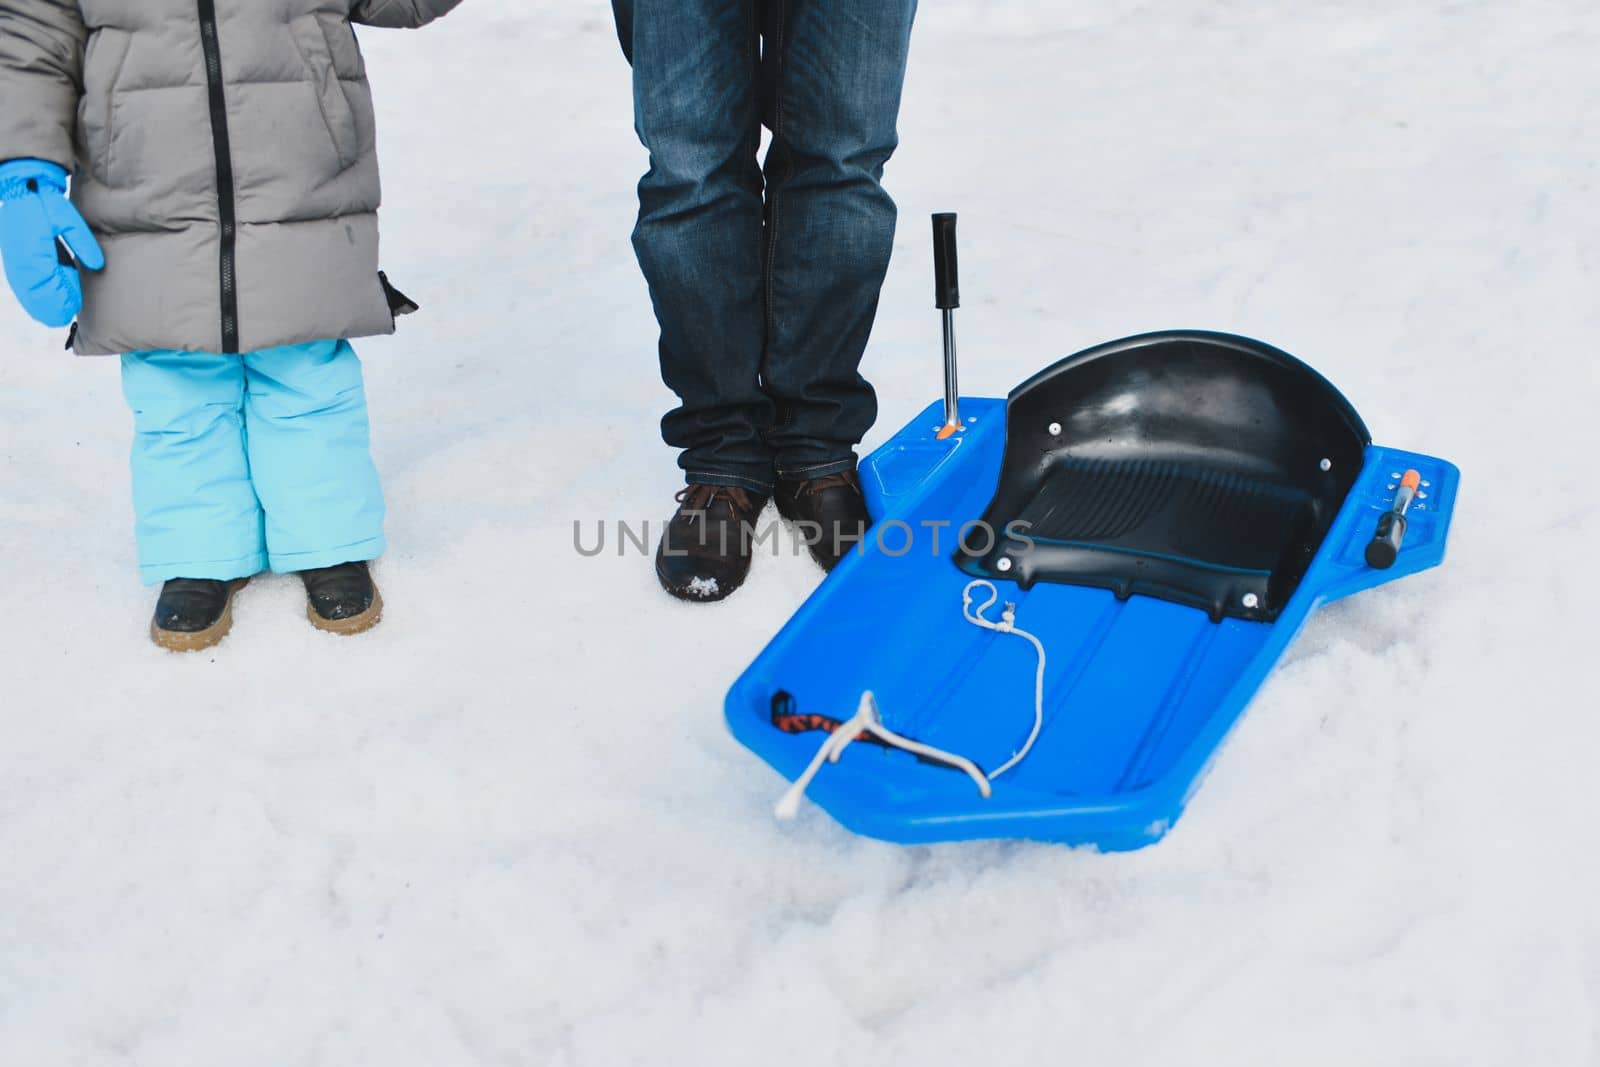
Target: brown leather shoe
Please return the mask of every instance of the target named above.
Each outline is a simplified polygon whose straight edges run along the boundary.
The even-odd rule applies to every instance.
[[[751,564],[756,523],[769,498],[765,495],[734,487],[695,484],[689,486],[675,496],[680,507],[667,526],[656,555],[656,573],[663,588],[672,595],[686,601],[707,602],[723,600],[743,584]]]
[[[868,511],[858,473],[853,469],[808,480],[779,480],[774,494],[779,514],[799,525],[811,555],[826,570],[830,571],[862,540],[873,521]]]

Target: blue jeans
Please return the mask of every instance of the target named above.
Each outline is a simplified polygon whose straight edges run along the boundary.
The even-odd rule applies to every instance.
[[[382,490],[370,454],[367,410],[359,361],[348,342],[329,341],[230,355],[158,351],[122,356],[123,389],[136,421],[131,465],[141,577],[148,585],[179,577],[227,580],[253,575],[267,568],[285,573],[377,558],[384,550]]]
[[[916,0],[613,0],[620,38],[633,67],[636,130],[650,153],[650,169],[639,185],[640,213],[633,241],[661,329],[660,356],[663,378],[682,402],[661,423],[666,443],[680,448],[687,481],[769,491],[776,477],[809,478],[854,468],[855,448],[876,418],[876,397],[859,372],[892,249],[897,209],[881,184],[883,168],[897,144],[896,126]],[[765,162],[758,159],[761,125],[773,131]]]

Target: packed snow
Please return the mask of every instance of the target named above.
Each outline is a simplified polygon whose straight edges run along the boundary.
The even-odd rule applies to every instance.
[[[926,215],[961,212],[963,387],[996,396],[1057,356],[1130,332],[1190,325],[1257,335],[1310,361],[1348,393],[1382,442],[1450,457],[1465,474],[1447,565],[1333,607],[1315,619],[1249,711],[1174,833],[1153,848],[1121,856],[1021,843],[902,848],[853,837],[809,804],[792,824],[771,817],[782,781],[725,733],[719,705],[729,683],[821,579],[805,557],[761,558],[747,587],[715,607],[670,601],[641,553],[578,554],[573,521],[662,519],[678,474],[655,426],[671,400],[655,374],[654,325],[628,242],[643,154],[631,130],[629,77],[603,3],[471,0],[424,32],[364,34],[382,118],[386,270],[424,309],[395,338],[363,343],[393,547],[378,569],[389,613],[372,635],[343,641],[311,630],[294,579],[260,579],[239,596],[234,634],[214,652],[186,658],[158,652],[144,634],[153,596],[136,579],[125,459],[130,429],[112,360],[78,359],[0,300],[0,1065],[732,1065],[1600,1063],[1600,850],[1595,849],[1597,500],[1587,473],[1599,445],[1600,209],[1596,207],[1600,9],[1577,0],[1153,4],[951,0],[923,5],[890,187],[901,205],[902,230],[867,365],[884,407],[869,448],[941,394]]]

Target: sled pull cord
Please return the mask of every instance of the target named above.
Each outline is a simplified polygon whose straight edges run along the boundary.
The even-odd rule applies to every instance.
[[[945,763],[963,771],[972,778],[985,798],[991,794],[990,783],[977,766],[963,757],[946,752],[899,735],[884,725],[872,691],[862,693],[857,713],[834,730],[822,744],[806,769],[785,793],[776,806],[775,813],[779,819],[790,819],[796,814],[805,791],[826,762],[837,762],[845,749],[862,734],[870,734],[888,745],[940,763]]]
[[[1047,657],[1043,644],[1036,636],[1015,626],[1015,604],[1007,603],[998,622],[985,618],[983,614],[999,600],[999,592],[991,582],[981,579],[970,582],[963,591],[962,616],[969,622],[982,628],[1023,638],[1032,643],[1037,655],[1034,694],[1034,719],[1032,728],[1024,744],[1000,767],[987,776],[970,760],[899,735],[884,725],[873,692],[863,692],[856,714],[838,726],[821,745],[805,770],[782,796],[774,809],[779,819],[793,819],[806,790],[826,763],[836,763],[846,748],[863,734],[870,734],[887,745],[963,771],[973,780],[983,798],[987,799],[992,795],[991,781],[1018,765],[1028,754],[1042,730],[1044,681]],[[987,590],[990,598],[974,608],[973,591],[980,587]]]
[[[937,213],[932,216],[936,291],[936,307],[942,311],[943,329],[945,404],[945,421],[937,436],[942,441],[962,429],[960,417],[957,375],[957,358],[953,313],[960,305],[956,231],[957,215],[953,213]]]
[[[1047,654],[1043,644],[1036,636],[1014,625],[1016,607],[1014,603],[1006,602],[999,622],[991,621],[984,617],[984,613],[999,600],[999,592],[988,580],[978,579],[969,583],[963,591],[963,617],[974,625],[1000,633],[1009,634],[1025,639],[1033,646],[1037,656],[1034,692],[1034,722],[1026,741],[1008,760],[988,776],[990,781],[1018,765],[1027,755],[1037,740],[1043,725],[1043,699]],[[974,609],[973,592],[980,587],[986,589],[990,597]]]

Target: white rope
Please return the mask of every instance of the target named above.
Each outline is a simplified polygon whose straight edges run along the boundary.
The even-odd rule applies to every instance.
[[[1015,604],[1007,602],[999,622],[984,618],[984,613],[999,600],[999,592],[991,582],[980,579],[969,583],[963,591],[963,617],[972,624],[996,632],[1016,635],[1030,641],[1037,654],[1033,727],[1024,744],[1003,764],[987,776],[970,760],[899,735],[885,726],[872,691],[863,692],[856,714],[838,726],[821,745],[807,767],[784,794],[775,807],[776,817],[789,820],[795,816],[806,790],[826,763],[837,763],[846,748],[864,734],[870,734],[889,746],[960,769],[972,779],[985,799],[992,795],[991,781],[1017,766],[1027,756],[1041,732],[1046,654],[1043,644],[1034,635],[1015,626]],[[990,597],[974,609],[972,591],[979,586],[987,588]]]
[[[890,746],[956,767],[973,779],[983,797],[988,798],[991,792],[989,781],[975,764],[965,758],[901,736],[884,725],[872,691],[862,693],[857,713],[834,730],[819,748],[808,767],[785,793],[776,806],[775,813],[779,819],[794,818],[806,789],[825,763],[836,763],[846,748],[864,733],[871,734]]]
[[[963,591],[963,616],[974,625],[997,632],[1011,634],[1025,639],[1033,645],[1037,655],[1034,703],[1034,720],[1031,732],[1022,747],[1013,754],[1011,758],[988,776],[991,781],[1017,766],[1027,755],[1037,740],[1043,726],[1043,700],[1047,655],[1044,645],[1036,636],[1015,626],[1016,605],[1008,601],[1004,606],[1001,618],[997,623],[984,618],[983,614],[999,600],[999,593],[996,587],[987,580],[978,579],[969,583]],[[986,587],[990,598],[977,608],[973,607],[973,590],[979,587]]]

